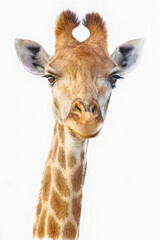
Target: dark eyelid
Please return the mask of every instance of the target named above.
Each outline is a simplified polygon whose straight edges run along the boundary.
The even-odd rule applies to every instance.
[[[58,76],[58,75],[54,73],[54,74],[49,72],[49,71],[44,75],[41,77],[46,77],[46,78],[51,76],[55,78],[56,79],[60,78],[60,76]]]
[[[112,74],[107,78],[109,78],[114,77],[118,79],[124,79],[124,77],[120,76],[119,73],[114,73]]]
[[[51,74],[46,74],[41,77],[47,78],[53,76],[51,77],[56,77]]]

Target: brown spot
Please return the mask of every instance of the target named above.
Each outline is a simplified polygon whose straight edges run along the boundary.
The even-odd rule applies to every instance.
[[[65,169],[66,168],[66,164],[65,153],[63,147],[60,146],[59,148],[58,157],[59,162],[61,166]]]
[[[44,201],[48,201],[50,191],[51,183],[51,171],[50,166],[48,166],[45,171],[44,174],[43,180],[42,183],[42,191],[43,199]]]
[[[58,124],[59,133],[59,137],[60,137],[63,143],[64,143],[64,137],[65,139],[64,132],[64,126],[60,124]]]
[[[70,155],[69,153],[68,160],[68,165],[71,169],[76,163],[76,158],[73,154],[72,152]]]
[[[81,165],[75,172],[72,176],[72,182],[73,190],[77,192],[81,189],[82,182],[83,172],[83,165]]]
[[[33,228],[33,238],[35,236],[36,230],[36,223]]]
[[[65,226],[63,232],[63,238],[71,239],[75,239],[76,235],[76,229],[72,223],[70,222],[68,222]]]
[[[60,227],[59,225],[50,214],[48,218],[47,229],[47,234],[49,238],[53,239],[57,239],[59,237],[60,233]]]
[[[55,136],[54,139],[49,153],[47,161],[51,161],[50,160],[53,162],[55,161],[56,157],[57,150],[58,144],[58,140]]]
[[[72,213],[77,223],[77,226],[79,226],[81,211],[81,205],[82,199],[82,195],[81,195],[77,198],[73,198],[72,203]]]
[[[40,221],[38,228],[38,229],[37,233],[39,238],[43,238],[45,234],[45,225],[46,219],[47,211],[48,210],[44,209],[41,216]]]
[[[111,96],[111,93],[107,101],[107,106],[109,104]]]
[[[81,161],[82,163],[85,157],[85,152],[83,150],[81,153]]]
[[[60,193],[61,194],[66,197],[70,195],[70,191],[67,184],[67,179],[65,179],[62,173],[59,169],[55,168],[54,170],[55,184],[57,189]]]
[[[87,164],[85,164],[84,168],[83,179],[82,184],[84,184],[85,176],[86,176]]]
[[[40,215],[42,208],[42,202],[40,198],[37,206],[36,214],[37,216]]]
[[[59,106],[58,101],[55,97],[53,101],[54,102],[54,106],[57,110],[58,112],[59,110]]]
[[[54,210],[56,215],[58,219],[65,219],[68,215],[68,205],[69,205],[66,201],[62,199],[58,193],[53,189],[52,191],[50,204],[51,204],[52,209]]]

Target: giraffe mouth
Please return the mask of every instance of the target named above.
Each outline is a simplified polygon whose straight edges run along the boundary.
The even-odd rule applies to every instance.
[[[71,115],[66,119],[65,124],[67,128],[71,130],[71,132],[75,134],[77,136],[83,139],[93,138],[97,136],[100,132],[103,126],[103,119],[101,115],[101,114],[96,118],[92,117],[91,114],[87,113],[88,115],[88,116],[82,119],[76,119]]]
[[[80,133],[75,131],[74,129],[70,128],[69,128],[71,131],[73,133],[77,136],[82,139],[87,139],[96,137],[99,133],[100,133],[101,129],[95,133],[94,134],[86,135]]]

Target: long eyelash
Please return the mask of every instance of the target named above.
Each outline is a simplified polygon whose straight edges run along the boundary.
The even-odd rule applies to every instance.
[[[118,79],[125,79],[118,74],[114,74],[110,76],[109,79],[110,84],[112,88],[112,89],[116,88],[116,82]],[[112,83],[111,78],[116,81],[115,82],[115,83]]]
[[[47,74],[41,77],[47,78],[53,75],[49,74]]]
[[[110,78],[115,78],[116,80],[119,79],[123,79],[125,78],[117,74],[113,74],[115,75],[111,75]]]

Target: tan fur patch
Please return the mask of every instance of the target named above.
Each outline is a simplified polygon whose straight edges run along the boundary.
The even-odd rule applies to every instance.
[[[53,144],[53,147],[52,145],[48,156],[47,162],[48,161],[50,161],[50,159],[53,163],[55,161],[56,157],[57,150],[58,146],[58,139],[55,137]]]
[[[81,195],[77,198],[73,198],[72,203],[72,213],[77,223],[77,226],[79,226],[81,211],[81,207],[82,199],[82,195]]]
[[[73,190],[77,192],[81,189],[82,185],[83,170],[83,165],[81,165],[75,172],[72,176],[72,182]]]
[[[57,132],[57,123],[58,125],[57,120],[54,127],[54,136],[56,136]]]
[[[105,26],[105,23],[102,18],[98,13],[89,13],[87,14],[86,14],[84,19],[83,20],[83,25],[87,27],[88,28],[90,32],[90,36],[89,37],[85,42],[89,44],[89,45],[93,45],[94,43],[95,47],[97,44],[97,50],[100,50],[101,47],[101,51],[107,52],[108,45],[107,44],[107,30]]]
[[[58,139],[56,137],[54,144],[54,148],[52,156],[52,161],[54,162],[56,158],[57,151],[58,147]]]
[[[58,112],[59,110],[59,104],[57,99],[55,97],[53,101],[54,103],[54,107],[55,107]]]
[[[85,157],[85,152],[83,150],[81,153],[81,161],[82,163]]]
[[[53,189],[52,191],[50,204],[51,204],[52,209],[54,210],[56,215],[58,219],[65,219],[68,215],[68,205],[69,205],[66,201],[62,199],[58,193]]]
[[[43,199],[44,201],[48,201],[50,191],[51,183],[51,171],[50,166],[48,166],[45,171],[44,174],[43,180],[42,183],[42,193]]]
[[[74,38],[72,34],[73,29],[79,25],[80,23],[76,15],[76,14],[69,10],[66,10],[61,13],[57,21],[55,30],[56,40],[56,50],[58,46],[63,47],[63,45],[66,45],[71,47],[76,46],[77,42],[78,43],[77,39]]]
[[[36,232],[36,223],[33,228],[33,238],[35,236]]]
[[[87,27],[90,31],[90,32],[95,34],[95,36],[98,32],[99,34],[101,33],[106,39],[107,37],[107,31],[105,25],[105,23],[102,18],[98,13],[90,13],[86,14],[84,19],[83,20],[83,25]]]
[[[84,167],[84,171],[83,176],[82,184],[84,184],[84,182],[86,174],[87,166],[87,162]]]
[[[61,166],[65,169],[66,168],[66,164],[65,153],[63,147],[60,146],[59,148],[58,157],[59,162]]]
[[[37,233],[39,238],[43,238],[45,234],[45,225],[46,219],[47,211],[48,210],[44,209],[41,216],[40,221],[38,228],[38,229]]]
[[[53,239],[57,239],[59,237],[60,233],[60,227],[59,225],[51,215],[50,214],[48,218],[47,229],[47,234],[49,238]]]
[[[40,197],[37,207],[36,213],[37,217],[41,212],[42,208],[42,202]]]
[[[63,232],[63,238],[66,239],[71,239],[69,240],[73,239],[74,240],[76,236],[76,229],[72,223],[70,222],[68,222],[65,226]]]
[[[48,161],[52,158],[53,152],[53,148],[51,148],[49,153],[48,156],[47,162]]]
[[[59,134],[60,139],[61,138],[62,142],[63,144],[65,139],[64,130],[64,126],[60,124],[58,124]]]
[[[68,165],[71,169],[76,163],[76,158],[74,154],[72,153],[71,152],[68,156]]]
[[[57,189],[59,192],[61,194],[66,197],[70,195],[70,191],[67,184],[67,179],[65,179],[62,173],[59,169],[55,168],[54,171],[55,184]]]

